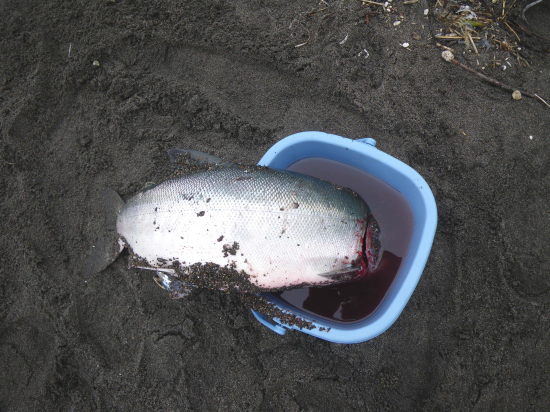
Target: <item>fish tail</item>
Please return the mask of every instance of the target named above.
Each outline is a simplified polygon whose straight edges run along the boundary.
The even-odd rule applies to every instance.
[[[115,261],[124,248],[124,243],[118,234],[116,227],[117,217],[124,204],[123,200],[120,197],[114,190],[108,189],[104,189],[101,194],[101,198],[99,208],[99,216],[97,222],[98,229],[96,239],[85,260],[81,272],[84,276],[90,276],[102,271]]]

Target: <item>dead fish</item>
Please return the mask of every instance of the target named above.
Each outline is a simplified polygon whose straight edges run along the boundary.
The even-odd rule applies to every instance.
[[[124,203],[116,193],[109,192],[107,199],[116,227],[96,247],[86,263],[88,273],[96,273],[108,266],[125,247],[131,251],[131,266],[156,271],[155,281],[177,297],[187,295],[192,284],[221,289],[234,289],[246,291],[272,291],[307,285],[331,284],[366,275],[376,267],[380,248],[378,226],[366,203],[352,191],[306,175],[256,166],[243,167],[225,162],[208,154],[178,149],[169,152],[172,159],[181,154],[189,155],[196,161],[216,166],[207,170],[171,179],[142,191]]]

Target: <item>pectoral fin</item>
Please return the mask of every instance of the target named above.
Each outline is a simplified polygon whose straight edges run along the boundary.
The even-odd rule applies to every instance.
[[[179,279],[173,275],[167,272],[163,271],[157,271],[153,278],[156,284],[160,287],[170,292],[170,296],[174,299],[179,299],[188,296],[192,291],[194,287],[191,285]]]

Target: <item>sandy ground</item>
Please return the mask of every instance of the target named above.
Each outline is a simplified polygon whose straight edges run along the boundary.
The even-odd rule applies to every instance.
[[[0,182],[2,227],[0,239],[0,410],[148,410],[152,409],[237,410],[373,410],[541,410],[550,403],[549,385],[549,195],[550,110],[534,99],[512,100],[509,93],[481,82],[477,77],[443,61],[432,37],[436,22],[422,13],[434,3],[424,1],[397,8],[403,22],[395,27],[396,14],[365,17],[370,8],[357,1],[146,1],[115,0],[71,1],[5,1],[0,1]],[[168,173],[165,150],[176,146],[206,151],[239,163],[254,164],[273,143],[294,132],[319,129],[353,138],[375,136],[381,149],[415,167],[430,182],[439,206],[439,226],[431,256],[419,286],[396,324],[379,338],[359,345],[335,345],[294,332],[281,338],[256,322],[238,298],[211,291],[199,291],[183,301],[169,300],[148,273],[128,269],[124,256],[101,275],[85,280],[77,271],[97,229],[93,205],[100,187],[111,187],[126,197]],[[531,66],[488,69],[488,75],[550,97],[550,57],[539,50],[524,50]],[[491,51],[479,51],[486,61]]]

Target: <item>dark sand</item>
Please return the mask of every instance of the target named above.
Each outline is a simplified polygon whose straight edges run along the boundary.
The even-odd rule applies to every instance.
[[[549,203],[550,110],[531,98],[513,102],[509,93],[481,82],[472,75],[443,61],[430,35],[435,22],[423,16],[425,1],[399,9],[406,19],[395,28],[396,15],[364,18],[367,8],[357,1],[300,2],[280,1],[12,1],[0,1],[0,180],[2,229],[0,235],[0,410],[325,410],[446,410],[542,410],[550,404],[548,385],[550,323],[548,319],[550,234]],[[170,172],[165,151],[173,147],[199,149],[243,164],[255,164],[268,147],[286,135],[303,130],[322,130],[354,138],[374,136],[381,149],[415,167],[431,185],[439,205],[439,228],[424,276],[404,312],[390,330],[370,342],[348,346],[332,344],[296,332],[280,337],[257,323],[239,299],[212,291],[199,291],[185,300],[171,301],[147,273],[128,269],[124,255],[102,275],[86,280],[77,271],[98,227],[94,204],[98,190],[108,185],[126,197]],[[550,96],[550,59],[547,53],[524,50],[531,66],[493,69],[487,72],[508,83]],[[410,50],[399,45],[407,40]]]

